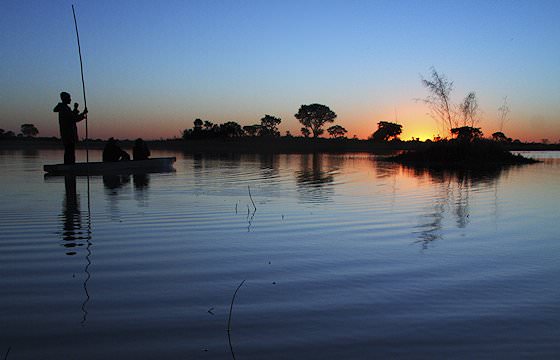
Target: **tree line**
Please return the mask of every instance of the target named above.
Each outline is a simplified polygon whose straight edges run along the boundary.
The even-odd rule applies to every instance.
[[[31,124],[22,124],[20,128],[20,132],[16,135],[13,131],[9,130],[0,129],[0,138],[4,138],[25,137],[34,137],[38,135],[39,131],[35,125]]]
[[[283,119],[266,113],[257,124],[242,126],[236,122],[230,121],[220,124],[215,124],[207,120],[195,119],[193,128],[184,130],[181,136],[185,139],[235,138],[238,137],[281,137],[278,127]],[[298,111],[294,116],[299,121],[302,126],[300,130],[303,137],[310,137],[317,138],[325,132],[325,124],[334,122],[337,116],[335,112],[325,105],[314,103],[316,104],[301,105]],[[336,124],[327,128],[326,130],[330,137],[336,139],[345,138],[348,131],[341,125]],[[293,136],[288,130],[285,135],[289,137]]]

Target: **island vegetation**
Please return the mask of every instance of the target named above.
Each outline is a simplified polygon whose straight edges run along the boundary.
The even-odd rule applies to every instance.
[[[422,101],[429,107],[431,116],[437,123],[443,133],[449,134],[450,138],[438,139],[425,148],[406,152],[386,159],[387,160],[413,166],[442,167],[480,167],[534,163],[536,160],[512,154],[505,145],[513,141],[501,131],[496,132],[492,134],[492,139],[484,139],[481,129],[477,127],[479,112],[478,102],[475,92],[469,92],[460,104],[453,104],[451,94],[454,83],[432,68],[430,79],[422,78],[422,83],[428,91],[428,95]],[[501,130],[506,120],[509,109],[506,98],[499,110],[500,126]]]

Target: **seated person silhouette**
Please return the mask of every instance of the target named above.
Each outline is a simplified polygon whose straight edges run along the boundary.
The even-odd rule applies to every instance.
[[[129,154],[120,148],[117,143],[115,139],[111,137],[107,142],[103,151],[102,157],[104,162],[114,162],[126,160],[130,160]]]
[[[133,149],[133,160],[144,160],[148,159],[151,154],[149,149],[148,148],[146,143],[140,138],[139,138],[135,140],[135,141]]]

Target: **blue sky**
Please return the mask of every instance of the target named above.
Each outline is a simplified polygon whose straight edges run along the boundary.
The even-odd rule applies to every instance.
[[[243,125],[258,123],[264,113],[282,117],[281,129],[298,133],[300,127],[294,116],[300,105],[317,102],[327,105],[338,114],[337,122],[363,139],[374,131],[379,120],[396,121],[404,125],[404,137],[430,137],[438,133],[435,122],[428,116],[426,106],[414,100],[427,94],[420,81],[420,75],[427,76],[432,66],[455,82],[454,98],[458,101],[469,91],[476,91],[482,111],[480,125],[487,136],[498,129],[497,110],[506,95],[511,109],[510,119],[503,130],[507,135],[524,140],[560,139],[560,1],[173,1],[75,1],[83,55],[91,137],[154,138],[177,136],[197,118],[215,122],[236,121]],[[1,68],[0,79],[0,128],[17,132],[21,123],[33,122],[44,136],[57,135],[57,119],[51,108],[58,102],[58,93],[63,90],[71,92],[75,101],[82,102],[79,61],[70,1],[4,1],[0,5]]]

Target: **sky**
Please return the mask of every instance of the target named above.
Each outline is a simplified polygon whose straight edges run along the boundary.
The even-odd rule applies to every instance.
[[[524,141],[560,141],[560,1],[513,1],[394,0],[378,1],[237,0],[131,1],[127,0],[65,1],[1,0],[0,7],[0,128],[18,133],[22,123],[34,123],[42,136],[58,136],[57,114],[52,112],[61,91],[67,91],[83,106],[80,66],[71,5],[75,5],[82,51],[90,138],[137,138],[155,139],[177,137],[198,118],[216,123],[235,121],[242,125],[257,124],[265,114],[281,117],[280,131],[298,134],[301,126],[294,116],[302,104],[320,103],[329,106],[338,116],[335,123],[347,128],[349,137],[368,138],[381,120],[403,124],[402,139],[430,138],[441,133],[421,99],[428,95],[420,79],[429,76],[432,67],[454,82],[452,99],[457,103],[470,91],[476,92],[481,111],[479,125],[487,136],[500,129],[497,113],[506,96],[511,113],[502,130],[507,136]],[[84,136],[83,125],[78,131]]]

